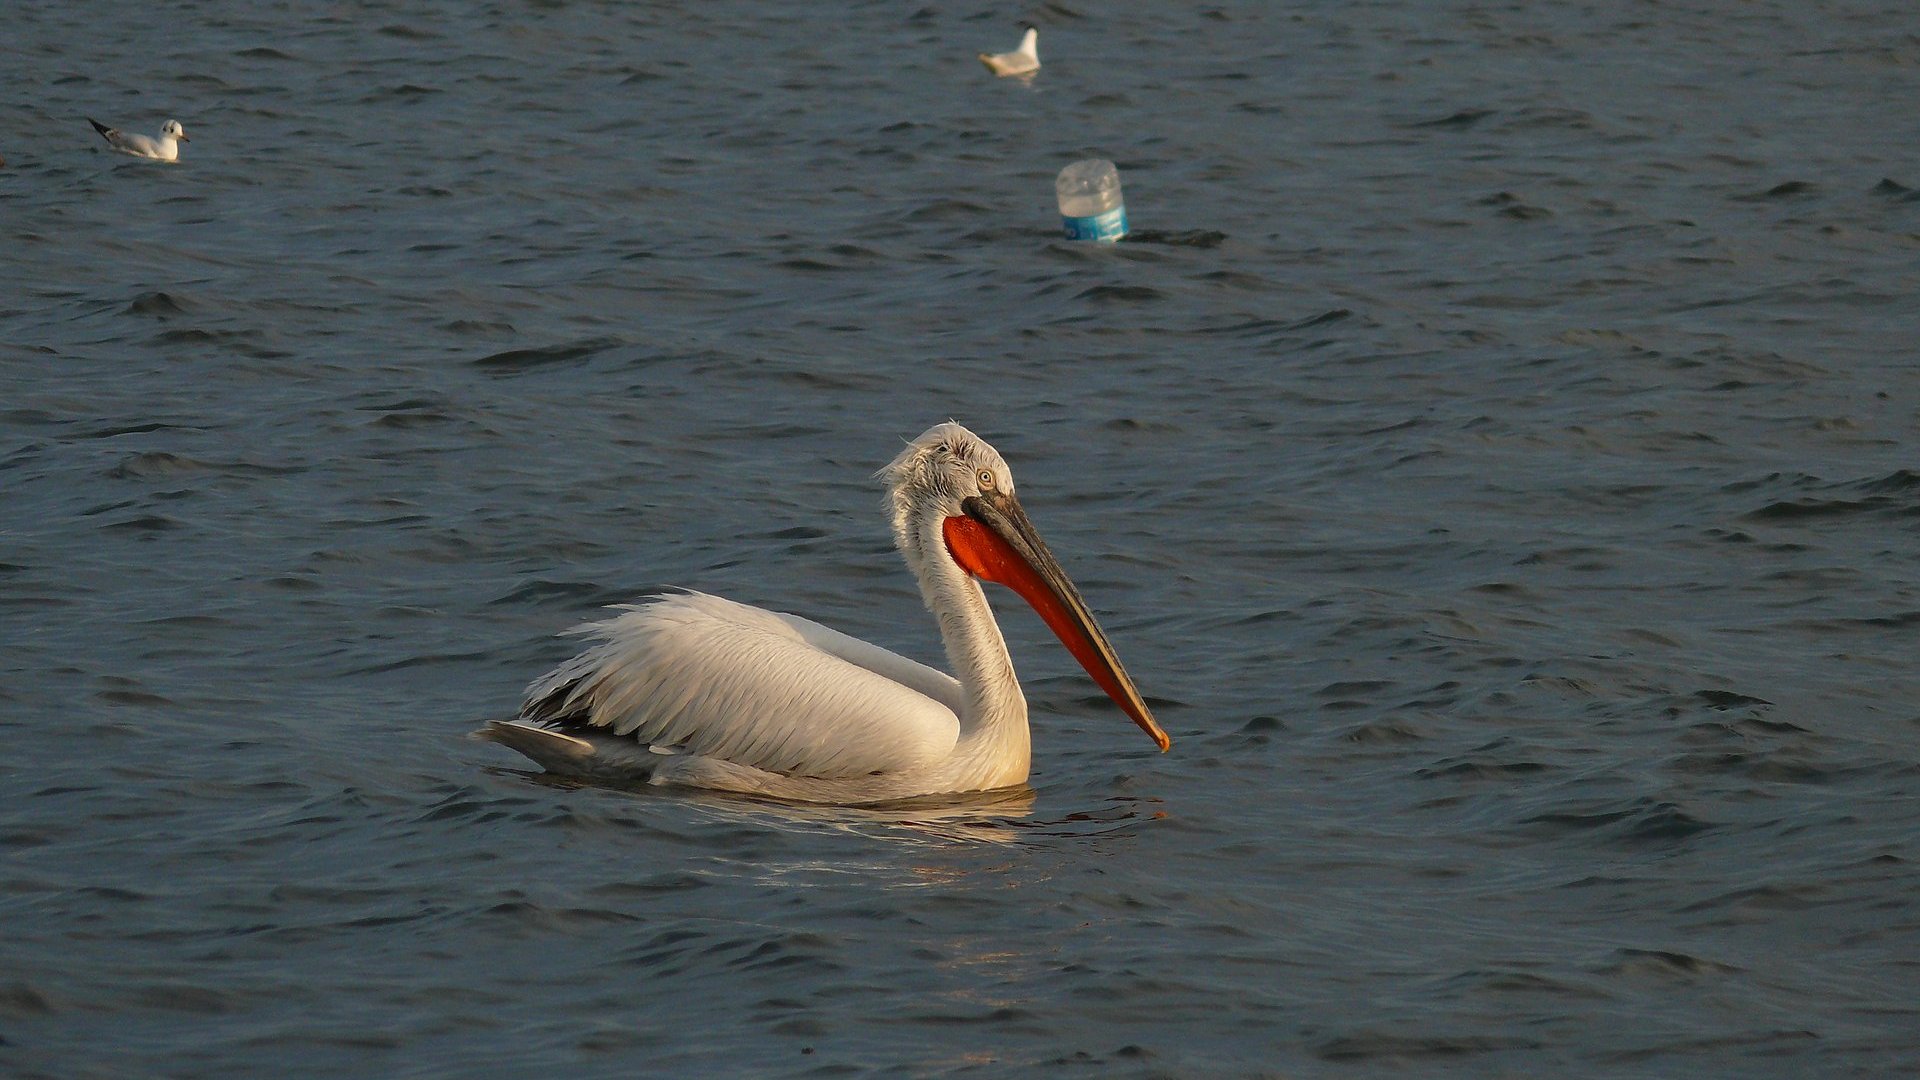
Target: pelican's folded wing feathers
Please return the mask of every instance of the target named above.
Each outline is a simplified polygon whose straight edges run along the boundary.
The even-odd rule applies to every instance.
[[[600,726],[649,744],[775,772],[828,778],[912,768],[950,756],[958,738],[959,685],[945,674],[810,621],[689,592],[622,608],[622,615],[571,630],[600,642],[530,685],[520,717],[531,722]]]

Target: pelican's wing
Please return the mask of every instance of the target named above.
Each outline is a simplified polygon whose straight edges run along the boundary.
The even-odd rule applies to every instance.
[[[824,651],[938,701],[957,715],[962,706],[963,695],[958,681],[948,674],[873,644],[796,615],[767,611],[700,594],[694,594],[761,616],[770,616],[787,624],[807,642]]]
[[[520,716],[538,723],[578,723],[607,728],[642,742],[785,774],[832,778],[909,768],[948,757],[958,739],[958,715],[942,698],[958,702],[958,684],[929,668],[811,622],[692,592],[623,608],[623,615],[572,630],[600,642],[531,684]]]

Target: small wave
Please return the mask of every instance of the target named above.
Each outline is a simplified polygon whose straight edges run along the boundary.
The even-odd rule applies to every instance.
[[[1624,947],[1615,950],[1608,961],[1591,969],[1597,974],[1617,976],[1692,976],[1723,974],[1739,974],[1745,969],[1675,950]]]
[[[180,523],[170,518],[156,514],[147,514],[109,523],[99,527],[101,532],[125,532],[139,534],[151,534],[173,530],[180,527]]]
[[[1734,201],[1753,202],[1774,200],[1814,195],[1819,192],[1818,186],[1811,182],[1794,180],[1781,183],[1762,191],[1732,197]]]
[[[533,348],[509,350],[489,355],[471,362],[474,366],[493,373],[512,373],[592,358],[623,343],[614,338],[595,338],[569,343]]]
[[[1778,500],[1745,515],[1744,520],[1780,522],[1792,522],[1860,514],[1885,509],[1891,504],[1891,500],[1879,499],[1852,500],[1840,499]]]
[[[488,602],[491,605],[527,605],[542,606],[553,600],[580,601],[586,606],[602,606],[629,597],[624,593],[617,596],[605,587],[589,581],[559,581],[544,579],[536,579],[520,585]]]
[[[1629,846],[1663,843],[1683,839],[1716,828],[1716,824],[1693,815],[1671,802],[1658,801],[1642,797],[1622,806],[1602,806],[1587,810],[1552,811],[1523,818],[1519,824],[1540,827],[1570,835],[1592,833],[1612,842]]]
[[[1407,123],[1405,127],[1417,129],[1441,129],[1462,130],[1473,127],[1481,121],[1496,114],[1494,110],[1486,109],[1461,109],[1442,117]]]
[[[138,294],[123,311],[127,314],[161,316],[181,315],[190,312],[194,305],[184,297],[162,291],[152,291]]]
[[[939,198],[926,203],[910,211],[905,215],[907,220],[916,222],[929,221],[946,221],[963,218],[978,218],[994,215],[993,208],[969,200],[953,198]]]
[[[1130,245],[1149,244],[1207,249],[1217,247],[1227,239],[1227,233],[1211,230],[1190,230],[1178,231],[1156,230],[1136,230],[1126,234],[1120,242]]]
[[[1379,1060],[1415,1060],[1431,1058],[1450,1059],[1473,1055],[1540,1048],[1543,1044],[1533,1039],[1501,1036],[1458,1036],[1436,1035],[1424,1036],[1374,1030],[1366,1030],[1358,1033],[1339,1036],[1315,1046],[1317,1055],[1328,1061],[1346,1063]]]
[[[1164,298],[1164,294],[1157,289],[1147,286],[1111,285],[1097,285],[1078,293],[1075,299],[1103,302],[1115,302],[1134,303],[1158,300]]]

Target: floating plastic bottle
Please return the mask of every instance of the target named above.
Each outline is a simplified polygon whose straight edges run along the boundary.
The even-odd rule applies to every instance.
[[[1056,178],[1056,191],[1065,236],[1069,239],[1108,242],[1117,241],[1127,233],[1127,221],[1119,176],[1113,162],[1097,159],[1077,161],[1063,169]]]

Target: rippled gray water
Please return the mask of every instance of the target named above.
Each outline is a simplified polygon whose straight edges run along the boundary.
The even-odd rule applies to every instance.
[[[0,175],[0,1070],[14,1076],[1253,1075],[1895,1076],[1920,1065],[1920,463],[1920,168],[1912,156],[1920,19],[1907,3],[1485,6],[1384,4],[1051,5],[1038,9],[606,4],[16,5],[8,16]],[[1037,718],[1031,793],[885,815],[551,784],[466,733],[570,647],[552,635],[604,605],[674,583],[797,612],[931,661],[936,636],[889,544],[870,476],[910,435],[953,416],[994,442],[1176,742],[1159,756],[1023,608],[1000,602]],[[1053,238],[1052,173],[1093,153],[1120,163],[1136,229],[1224,233],[1217,245],[1075,246]],[[176,116],[193,138],[173,168],[107,154],[85,115],[140,132]],[[972,53],[1012,47],[1022,15],[1039,21],[1044,69],[1031,85],[987,78]]]

